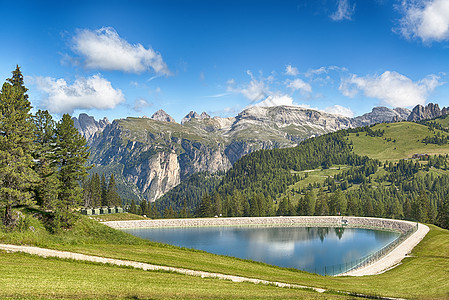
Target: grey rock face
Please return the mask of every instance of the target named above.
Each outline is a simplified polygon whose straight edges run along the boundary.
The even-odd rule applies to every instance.
[[[110,124],[109,120],[107,118],[97,121],[91,116],[86,115],[88,114],[83,113],[81,114],[80,114],[78,118],[74,117],[71,119],[73,119],[75,128],[77,128],[80,133],[88,140],[94,136],[96,132],[100,132],[109,124]]]
[[[183,124],[189,121],[193,118],[199,119],[200,117],[200,115],[197,115],[199,114],[193,111],[191,111],[181,120],[181,124]]]
[[[449,111],[448,112],[448,108],[444,107],[441,111],[438,104],[429,103],[427,106],[417,105],[412,111],[409,117],[408,116],[408,121],[418,121],[426,119],[430,119],[438,117],[443,115],[447,115]]]
[[[125,184],[131,183],[146,200],[154,201],[193,173],[203,171],[212,172],[228,170],[242,156],[257,150],[279,148],[296,146],[299,142],[307,138],[346,128],[371,125],[376,123],[400,121],[409,118],[410,110],[403,108],[390,109],[385,107],[375,107],[370,113],[354,118],[350,118],[295,106],[279,106],[277,107],[251,107],[244,110],[235,117],[228,118],[210,117],[205,111],[200,115],[193,111],[186,115],[180,124],[172,121],[170,116],[161,110],[155,113],[152,118],[131,118],[116,120],[104,128],[103,133],[95,135],[89,142],[91,150],[91,162],[99,166],[119,165],[121,172],[118,177],[123,178]],[[79,118],[79,128],[94,128],[95,120],[87,115]],[[414,110],[417,115],[425,115],[427,111],[422,107],[417,106]],[[437,114],[438,106],[432,105],[427,115]]]
[[[177,122],[172,117],[163,110],[161,109],[160,109],[152,115],[151,119],[153,119],[158,121],[173,122]]]
[[[211,116],[206,113],[207,112],[202,112],[201,115],[193,111],[191,111],[181,120],[181,124],[185,124],[185,123],[190,121],[193,119],[202,120],[207,119],[211,119]]]
[[[385,107],[374,107],[371,112],[358,117],[352,118],[352,123],[353,127],[367,126],[378,123],[395,122],[403,120],[406,120],[410,113],[410,110],[403,108],[398,108],[392,109]]]

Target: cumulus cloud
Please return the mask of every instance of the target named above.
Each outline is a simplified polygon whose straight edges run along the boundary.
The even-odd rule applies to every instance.
[[[288,75],[292,76],[296,76],[300,73],[299,72],[297,68],[290,65],[287,65],[286,67],[285,74]]]
[[[94,31],[88,30],[81,30],[73,37],[73,50],[84,58],[84,65],[88,68],[97,68],[107,70],[116,70],[134,73],[139,73],[151,70],[160,75],[170,75],[171,73],[162,58],[161,54],[150,48],[147,49],[140,44],[131,44],[121,38],[113,28],[109,27],[105,27]]]
[[[274,94],[270,95],[267,97],[262,101],[254,105],[257,106],[268,107],[275,106],[279,106],[283,105],[287,106],[291,106],[295,105],[292,97],[286,94],[282,94],[278,93],[279,94]]]
[[[299,90],[304,93],[310,93],[312,92],[312,88],[311,85],[298,78],[297,79],[290,81],[287,82],[287,87],[294,91]]]
[[[350,6],[349,0],[338,0],[337,3],[337,11],[336,11],[329,17],[334,21],[351,20],[353,15],[355,11],[355,4],[351,5]]]
[[[405,37],[408,38],[416,38],[420,39],[424,42],[439,41],[444,41],[449,39],[449,1],[445,0],[403,0],[400,9],[404,15],[400,20],[400,25],[397,31]]]
[[[347,117],[353,117],[354,115],[353,111],[349,108],[338,105],[333,105],[335,106],[326,107],[324,110],[324,111],[332,114],[336,114],[341,115]]]
[[[248,69],[247,74],[251,77],[251,81],[247,84],[241,87],[235,87],[235,80],[228,80],[228,86],[227,90],[230,92],[235,92],[243,94],[244,96],[252,102],[255,102],[264,99],[269,91],[268,87],[265,83],[263,79],[258,80],[254,77],[252,73]]]
[[[142,112],[145,108],[153,106],[153,104],[148,102],[147,100],[143,98],[140,98],[135,101],[133,106],[133,110],[137,112]]]
[[[415,82],[405,76],[393,71],[387,71],[379,76],[370,76],[360,77],[353,75],[349,78],[343,79],[339,88],[343,95],[350,97],[354,97],[359,91],[363,92],[365,96],[380,99],[383,104],[389,105],[395,107],[405,107],[414,106],[418,104],[424,105],[429,95],[437,86],[441,85],[438,75],[430,75],[425,78]]]
[[[79,78],[71,85],[67,83],[64,79],[56,79],[48,77],[38,77],[34,79],[38,89],[47,95],[43,102],[44,107],[53,113],[72,113],[76,109],[110,109],[114,108],[125,100],[124,96],[121,90],[113,88],[110,82],[99,75],[94,75],[88,78]]]

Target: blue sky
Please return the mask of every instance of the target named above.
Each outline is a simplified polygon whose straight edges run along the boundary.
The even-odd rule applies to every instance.
[[[157,109],[163,109],[178,121],[191,110],[204,111],[214,116],[233,116],[250,105],[297,105],[350,116],[361,115],[376,106],[413,108],[416,104],[436,103],[449,107],[449,0],[327,0],[293,1],[244,0],[236,1],[12,1],[0,0],[3,13],[0,19],[0,78],[7,79],[17,63],[22,68],[34,109],[47,109],[57,117],[64,113],[75,115],[85,112],[98,118],[107,117],[111,120],[131,116],[151,116]]]

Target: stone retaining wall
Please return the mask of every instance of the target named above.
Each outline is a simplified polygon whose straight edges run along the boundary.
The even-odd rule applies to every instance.
[[[104,222],[105,225],[118,229],[135,228],[149,228],[172,227],[189,227],[212,226],[247,226],[251,225],[272,226],[286,226],[319,227],[339,227],[343,226],[347,227],[368,228],[385,229],[404,233],[416,225],[416,223],[407,221],[388,219],[361,217],[315,216],[297,216],[293,217],[251,217],[229,218],[206,218],[184,219],[167,219],[145,220],[119,221],[112,221]]]

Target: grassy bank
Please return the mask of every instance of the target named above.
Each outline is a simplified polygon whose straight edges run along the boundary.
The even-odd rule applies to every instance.
[[[221,298],[226,299],[245,298],[249,299],[258,298],[281,298],[285,299],[304,298],[313,298],[319,294],[307,290],[297,289],[278,288],[273,286],[259,285],[247,283],[234,283],[230,281],[189,276],[171,273],[148,271],[98,264],[39,257],[23,254],[10,254],[0,253],[0,298],[79,298],[109,298],[113,299],[120,298],[145,299],[187,298],[192,299]],[[327,294],[326,297],[333,298],[341,298],[337,296]]]
[[[190,269],[221,273],[319,287],[334,290],[392,297],[415,298],[449,298],[449,231],[432,226],[428,235],[413,251],[413,257],[406,258],[401,265],[381,275],[361,277],[325,277],[296,270],[277,267],[261,263],[210,254],[205,252],[149,242],[109,228],[83,216],[72,230],[56,234],[50,234],[36,224],[35,231],[27,230],[23,232],[0,233],[0,241],[4,243],[27,244],[94,255]],[[79,273],[88,272],[92,266],[92,272],[106,268],[111,277],[123,278],[121,290],[116,292],[117,297],[133,296],[127,292],[133,291],[133,276],[149,276],[148,272],[115,267],[73,262],[66,266],[70,262],[51,259],[44,259],[18,254],[4,254],[0,256],[6,261],[14,261],[17,265],[10,268],[16,268],[16,274],[21,274],[20,270],[30,261],[36,261],[36,266],[45,262],[53,268],[68,268],[73,265],[73,273],[68,272],[60,290],[55,290],[55,295],[68,296],[79,284]],[[213,283],[215,292],[208,294],[201,291],[202,284],[213,280],[166,273],[150,272],[156,281],[167,276],[181,276],[185,285],[185,290],[194,293],[195,285],[199,284],[198,294],[184,294],[178,297],[188,297],[195,295],[199,298],[210,297],[229,298],[225,296],[220,296],[224,288],[229,295],[242,289],[254,290],[253,297],[263,297],[265,292],[268,297],[284,297],[269,293],[266,288],[285,293],[282,288],[253,286],[249,289],[246,284],[237,284],[220,281]],[[174,285],[173,288],[163,284],[153,289],[160,289],[152,294],[151,290],[141,291],[157,298],[163,290],[167,290],[166,297],[175,297],[183,287]],[[0,291],[6,291],[13,283],[11,277],[5,277],[1,281]],[[314,292],[295,290],[294,293],[305,293],[295,296],[320,296]],[[87,270],[75,272],[81,265]],[[39,285],[39,276],[36,275],[35,284]],[[1,275],[7,271],[2,267]],[[131,273],[127,276],[123,275],[126,271]],[[30,272],[22,272],[25,277]],[[295,297],[292,293],[286,297]],[[14,259],[6,258],[15,255]],[[92,292],[94,297],[96,292]]]

